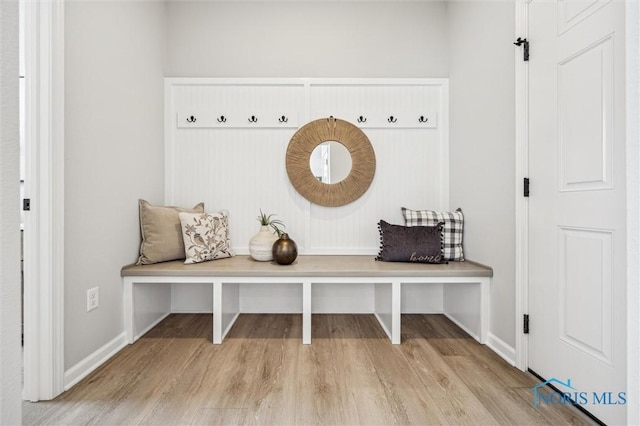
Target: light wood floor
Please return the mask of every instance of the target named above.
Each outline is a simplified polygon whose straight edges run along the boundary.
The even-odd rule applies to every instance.
[[[373,315],[313,315],[313,344],[301,345],[301,315],[241,315],[223,345],[211,345],[211,315],[172,315],[133,345],[126,348],[76,386],[52,402],[24,403],[24,424],[160,424],[164,425],[229,424],[303,425],[310,424],[342,425],[439,424],[523,425],[528,424],[591,424],[590,420],[572,407],[546,406],[533,407],[531,387],[539,383],[537,379],[510,366],[486,347],[480,345],[442,315],[404,315],[402,319],[402,345],[391,345]]]

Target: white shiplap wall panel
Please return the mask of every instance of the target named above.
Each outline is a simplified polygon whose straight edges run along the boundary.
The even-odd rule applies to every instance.
[[[312,233],[310,238],[318,252],[355,251],[371,253],[377,252],[379,237],[376,223],[381,219],[393,224],[403,224],[400,207],[439,209],[443,208],[440,199],[439,157],[438,144],[435,133],[428,130],[414,130],[408,129],[390,130],[370,129],[367,133],[376,153],[376,173],[370,190],[352,204],[339,208],[330,208],[312,205],[310,219]]]
[[[247,253],[248,240],[257,232],[259,225],[255,219],[261,207],[265,212],[275,213],[284,221],[291,236],[298,244],[301,253],[376,253],[379,245],[377,223],[381,218],[391,223],[402,223],[400,207],[448,209],[448,113],[447,82],[443,79],[380,80],[258,79],[166,79],[166,204],[189,206],[203,200],[208,211],[227,209],[230,213],[232,243],[237,253]],[[356,123],[358,115],[366,115],[368,122],[360,124],[374,146],[377,162],[375,178],[369,190],[360,199],[343,207],[329,208],[313,205],[299,195],[289,182],[285,167],[286,148],[296,128],[265,128],[242,122],[257,111],[281,111],[298,119],[300,127],[310,120],[331,115]],[[178,117],[215,117],[223,115],[234,123],[235,128],[187,128],[177,122]],[[420,115],[437,116],[437,125],[424,126],[416,122]],[[395,125],[385,122],[391,114],[399,120]]]
[[[227,208],[230,215],[231,236],[234,249],[240,253],[246,253],[249,239],[259,230],[259,224],[256,219],[261,208],[264,212],[277,213],[303,247],[305,242],[301,238],[304,227],[304,210],[299,207],[301,198],[290,186],[283,162],[287,143],[293,132],[289,130],[272,130],[262,131],[251,129],[240,132],[228,130],[206,130],[194,129],[189,131],[175,148],[173,157],[177,163],[183,165],[175,176],[176,186],[173,199],[167,201],[172,204],[189,206],[204,200],[206,211],[214,211]]]

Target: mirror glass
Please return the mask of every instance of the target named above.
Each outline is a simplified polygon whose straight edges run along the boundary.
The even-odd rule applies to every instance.
[[[335,184],[345,179],[351,173],[352,161],[351,156],[348,150],[342,143],[335,141],[326,141],[315,147],[310,157],[309,163],[312,173],[320,182],[328,184]]]
[[[312,203],[325,207],[334,207],[343,206],[356,200],[368,190],[374,178],[376,163],[374,150],[366,134],[358,127],[346,121],[331,117],[317,119],[306,124],[293,135],[288,145],[286,155],[286,170],[291,183],[298,193]]]

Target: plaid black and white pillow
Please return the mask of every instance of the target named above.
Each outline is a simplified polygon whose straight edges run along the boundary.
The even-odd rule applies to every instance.
[[[434,226],[441,222],[444,222],[443,231],[443,259],[450,261],[464,261],[463,244],[463,237],[464,217],[461,209],[458,209],[454,212],[439,212],[428,210],[412,210],[402,207],[402,212],[406,226]]]

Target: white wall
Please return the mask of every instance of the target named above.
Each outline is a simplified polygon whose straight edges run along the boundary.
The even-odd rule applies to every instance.
[[[515,40],[514,27],[515,5],[510,2],[456,2],[448,3],[449,16],[450,124],[450,162],[451,208],[462,207],[465,215],[464,249],[466,257],[493,266],[494,272],[491,293],[491,333],[512,347],[515,345],[515,200],[514,55],[516,50],[511,43]]]
[[[514,92],[513,47],[515,10],[512,2],[474,1],[428,2],[199,2],[178,1],[167,4],[167,51],[166,76],[191,77],[430,77],[450,76],[451,80],[451,207],[463,207],[467,220],[465,247],[469,258],[494,266],[495,276],[492,291],[492,333],[511,347],[515,342],[514,308],[515,252],[514,190]]]
[[[268,1],[248,2],[177,1],[167,3],[167,77],[447,77],[447,19],[445,2],[330,2],[322,1],[286,2]]]
[[[19,159],[18,60],[18,2],[14,0],[2,0],[0,4],[0,111],[0,303],[0,425],[21,424],[21,362],[20,339],[20,272]]]
[[[65,112],[66,139],[65,144],[65,370],[69,369],[123,332],[121,267],[136,260],[140,239],[137,201],[139,197],[161,204],[163,197],[163,72],[165,53],[165,6],[160,2],[71,1],[66,5]],[[99,285],[99,309],[86,313],[86,290]]]
[[[467,219],[466,248],[468,257],[494,266],[491,332],[512,346],[514,341],[514,259],[513,53],[513,5],[509,2],[224,2],[216,1],[138,2],[86,1],[77,0],[67,3],[66,18],[65,274],[65,369],[69,369],[123,332],[120,267],[136,259],[139,241],[137,198],[160,203],[163,198],[163,77],[451,77],[451,207],[463,206]],[[100,286],[100,309],[86,313],[86,289]]]

